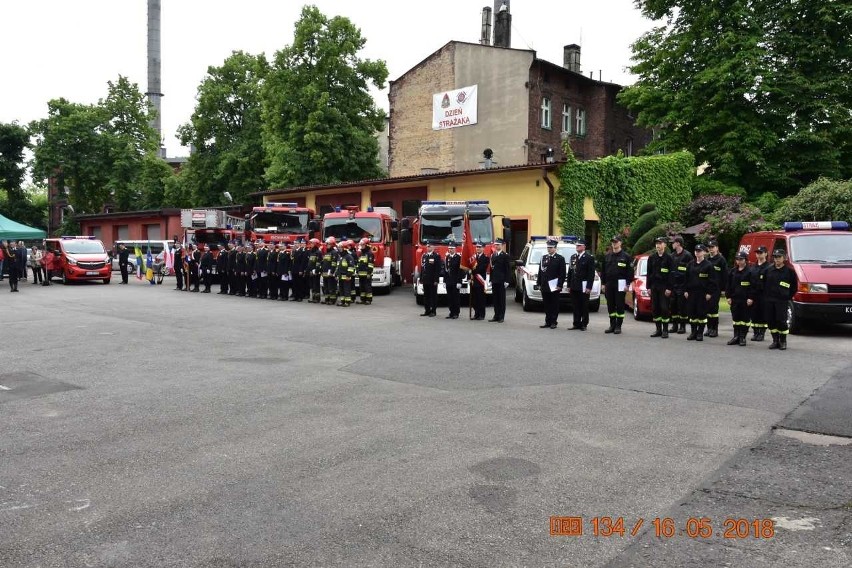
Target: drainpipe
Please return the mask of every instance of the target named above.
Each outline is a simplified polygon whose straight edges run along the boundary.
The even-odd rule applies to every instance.
[[[548,234],[551,234],[554,228],[554,218],[555,212],[554,210],[555,188],[548,176],[548,167],[542,167],[542,178],[547,186],[549,191],[548,192]]]

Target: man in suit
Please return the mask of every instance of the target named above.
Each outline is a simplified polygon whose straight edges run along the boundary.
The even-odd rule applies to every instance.
[[[456,243],[451,240],[448,244],[447,252],[444,262],[444,280],[447,292],[447,296],[449,315],[444,319],[458,319],[460,311],[460,291],[463,274],[461,268],[461,255],[456,252]]]
[[[191,292],[199,292],[199,287],[200,283],[199,278],[199,266],[201,259],[201,253],[198,249],[198,245],[192,245],[192,251],[189,257],[189,280],[192,287]]]
[[[211,293],[212,273],[214,262],[212,250],[208,244],[199,262],[201,274],[203,278],[204,286],[203,293]]]
[[[126,247],[125,243],[120,243],[119,246],[118,259],[121,277],[121,284],[128,284],[128,274],[129,252]]]
[[[436,317],[437,299],[437,290],[440,277],[443,271],[443,263],[439,254],[434,251],[434,245],[432,241],[428,241],[426,247],[426,253],[421,256],[421,268],[420,279],[424,292],[424,313],[420,316],[432,317]]]
[[[490,279],[492,287],[492,295],[494,311],[494,316],[488,321],[501,323],[504,321],[506,305],[506,290],[509,284],[510,266],[510,262],[509,255],[503,250],[504,240],[497,238],[494,243],[494,250],[489,260],[490,266]]]
[[[485,282],[489,266],[489,258],[484,252],[483,243],[477,242],[475,246],[476,253],[475,258],[476,265],[471,272],[471,287],[472,301],[474,313],[471,319],[476,321],[485,320],[486,302],[486,296],[485,292],[486,286]]]
[[[589,321],[589,299],[594,282],[595,274],[595,259],[586,249],[585,240],[581,239],[576,242],[576,253],[571,257],[570,264],[571,268],[568,275],[569,289],[572,301],[573,317],[573,326],[569,329],[586,331]]]
[[[228,248],[223,245],[216,259],[216,269],[220,287],[218,294],[224,295],[228,294],[229,275],[228,272]]]
[[[540,326],[540,328],[556,329],[559,311],[559,295],[566,277],[566,262],[564,257],[556,252],[558,241],[550,238],[547,242],[547,251],[540,261],[537,283],[541,292],[546,315],[545,324]],[[555,280],[555,286],[551,284]]]

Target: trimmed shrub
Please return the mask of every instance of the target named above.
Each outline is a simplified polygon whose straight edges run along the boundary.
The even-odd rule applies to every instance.
[[[659,221],[659,214],[655,209],[644,214],[639,217],[631,228],[630,233],[626,239],[626,243],[629,248],[633,247],[640,237],[641,237],[649,230],[657,225]]]
[[[651,211],[655,211],[657,207],[654,203],[647,203],[643,205],[642,205],[638,211],[637,213],[637,217],[640,217],[645,214]]]
[[[638,238],[631,250],[634,255],[639,254],[647,253],[655,248],[654,241],[658,236],[668,236],[667,231],[669,227],[669,224],[660,224],[651,228]]]

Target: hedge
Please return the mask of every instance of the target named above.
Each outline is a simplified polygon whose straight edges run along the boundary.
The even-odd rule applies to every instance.
[[[668,224],[660,224],[650,229],[640,236],[632,248],[632,255],[647,253],[655,248],[655,239],[660,236],[667,236]]]
[[[678,211],[691,199],[692,179],[695,175],[694,156],[690,153],[684,152],[646,157],[631,157],[613,156],[591,161],[576,161],[569,146],[566,142],[564,149],[569,161],[561,167],[559,173],[560,183],[557,193],[557,205],[560,225],[564,234],[585,234],[585,221],[583,211],[584,198],[591,197],[600,218],[600,236],[606,239],[620,232],[636,218],[639,208],[646,203],[656,204],[660,222],[675,220]]]
[[[638,240],[641,237],[648,231],[657,225],[659,221],[659,212],[655,210],[641,215],[630,228],[630,232],[625,240],[625,244],[630,248],[632,248]]]
[[[656,210],[656,205],[653,203],[646,203],[640,207],[637,213],[638,216],[641,216],[648,212]]]

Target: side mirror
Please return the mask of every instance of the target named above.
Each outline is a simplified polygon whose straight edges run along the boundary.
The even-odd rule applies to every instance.
[[[507,217],[503,217],[501,221],[502,227],[505,229],[511,229],[511,219]]]
[[[398,229],[394,228],[391,232],[391,238],[394,242],[395,241],[399,240],[400,235]]]
[[[407,245],[411,245],[412,243],[412,235],[410,230],[408,229],[402,229],[400,235],[402,243],[402,244]]]
[[[511,249],[512,237],[512,230],[509,228],[505,228],[504,226],[503,233],[503,239],[506,243],[507,249]]]
[[[411,219],[407,218],[403,218],[399,224],[399,227],[403,230],[409,230],[411,227]]]
[[[315,219],[313,219],[308,222],[308,229],[313,232],[317,232],[320,230],[320,226],[319,222]]]
[[[391,221],[391,227],[392,229],[396,229],[399,228],[399,224],[398,220],[395,220],[395,219]]]

